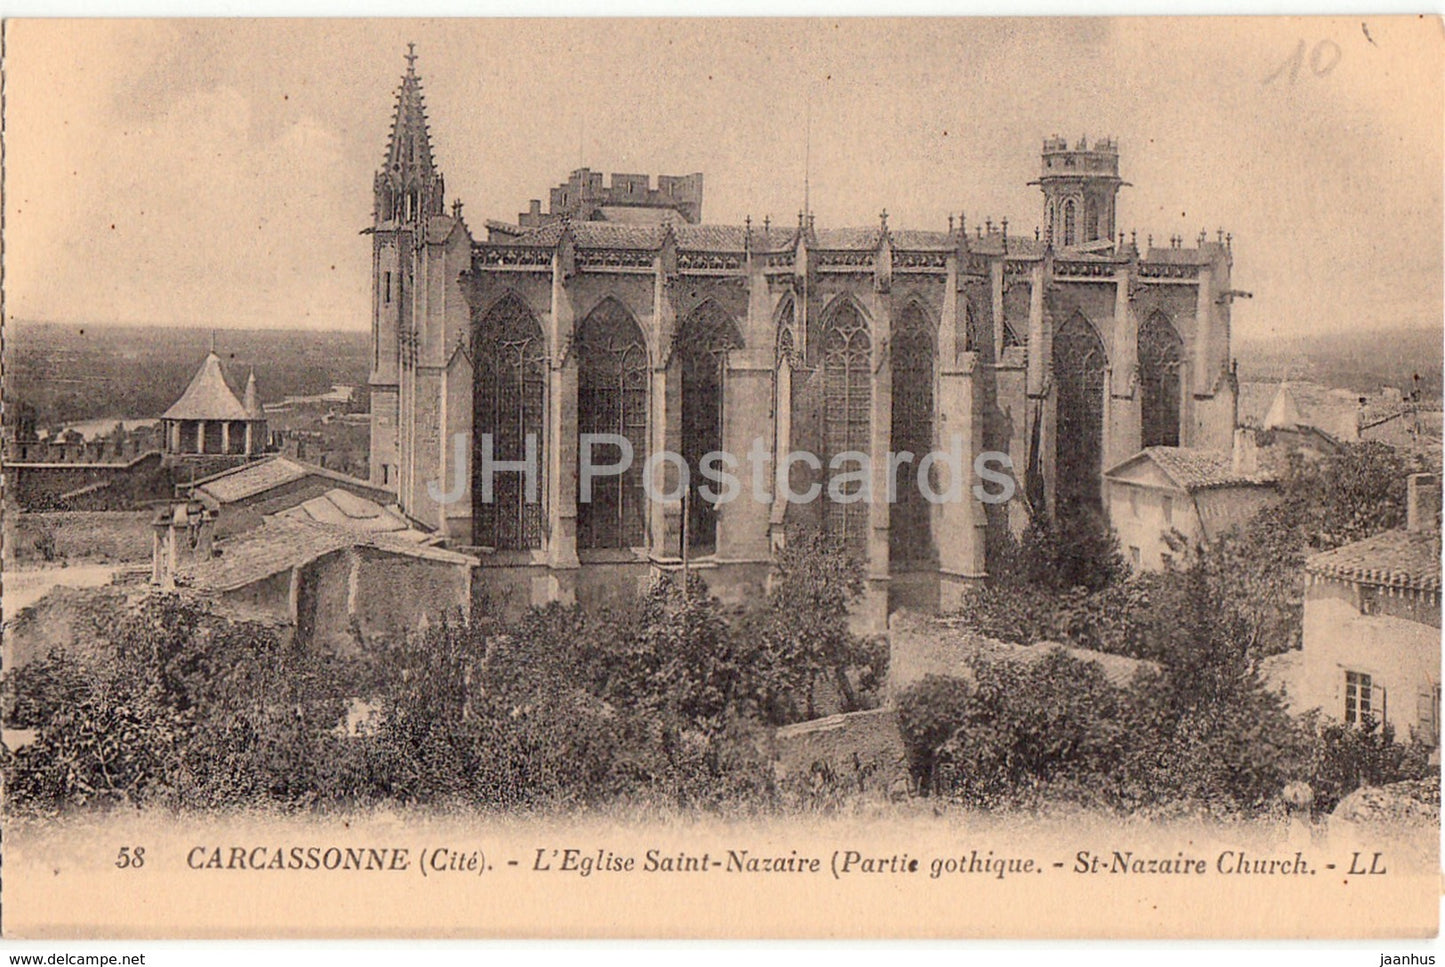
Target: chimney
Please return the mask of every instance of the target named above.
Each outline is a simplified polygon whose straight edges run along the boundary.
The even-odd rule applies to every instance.
[[[1234,430],[1232,454],[1232,472],[1237,477],[1250,477],[1259,473],[1258,448],[1254,430],[1246,427],[1239,427]]]
[[[1407,498],[1406,529],[1412,532],[1438,532],[1440,525],[1441,497],[1441,484],[1438,476],[1431,473],[1413,473],[1407,479]]]
[[[205,560],[214,556],[214,524],[215,514],[199,504],[177,503],[172,507],[160,510],[153,520],[153,554],[151,582],[165,590],[174,589],[176,573],[182,560]]]

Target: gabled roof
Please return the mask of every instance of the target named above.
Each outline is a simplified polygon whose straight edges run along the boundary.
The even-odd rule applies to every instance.
[[[1106,478],[1129,482],[1126,472],[1142,462],[1152,462],[1178,489],[1188,492],[1217,488],[1245,486],[1272,486],[1276,481],[1272,473],[1262,470],[1251,473],[1235,473],[1232,454],[1228,452],[1192,448],[1156,446],[1147,448],[1105,472]]]
[[[1274,399],[1262,422],[1265,429],[1294,428],[1300,426],[1303,422],[1298,407],[1290,390],[1288,382],[1281,382]]]
[[[278,516],[303,521],[343,527],[355,530],[378,532],[396,532],[407,531],[409,525],[400,515],[375,502],[340,488],[335,488],[282,512]]]
[[[305,564],[345,548],[360,548],[461,566],[472,566],[478,563],[476,558],[382,533],[367,534],[352,530],[290,519],[268,518],[262,526],[217,544],[219,556],[183,566],[178,575],[185,584],[201,589],[221,591],[234,590]]]
[[[207,356],[181,397],[165,413],[162,419],[185,420],[229,420],[244,421],[252,418],[226,381],[219,357],[212,351]]]
[[[1439,532],[1395,529],[1325,552],[1310,556],[1306,561],[1306,570],[1315,574],[1366,585],[1427,591],[1439,591],[1442,559]]]
[[[317,477],[333,481],[372,499],[386,503],[394,502],[394,498],[387,491],[341,473],[285,456],[277,455],[229,469],[197,481],[191,489],[196,497],[222,505],[243,500],[308,477]]]

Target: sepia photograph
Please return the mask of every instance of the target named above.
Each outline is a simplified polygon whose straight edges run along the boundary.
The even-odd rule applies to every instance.
[[[8,940],[367,938],[851,939],[1277,939],[1423,942],[1439,932],[1440,882],[1442,343],[1445,333],[1445,37],[1439,16],[1353,17],[7,20],[4,25],[0,550],[3,867],[0,930]]]

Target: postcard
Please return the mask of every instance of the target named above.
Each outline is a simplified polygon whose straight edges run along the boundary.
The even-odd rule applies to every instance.
[[[3,104],[3,934],[10,938],[1432,938],[1438,930],[1440,878],[1442,307],[1445,63],[1438,17],[1350,18],[235,20],[10,20],[4,25]]]

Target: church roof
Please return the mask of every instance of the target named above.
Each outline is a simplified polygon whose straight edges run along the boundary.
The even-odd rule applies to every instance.
[[[207,356],[181,397],[164,413],[163,419],[184,420],[227,420],[244,421],[258,418],[250,415],[225,380],[220,358],[212,351]]]
[[[558,244],[565,227],[569,228],[579,249],[626,249],[655,251],[661,247],[669,225],[602,221],[558,221],[534,229],[520,229],[503,223],[487,224],[500,235],[512,236],[491,243],[524,247],[552,247]],[[741,225],[677,223],[670,225],[679,250],[708,252],[743,252],[748,244],[748,227]],[[880,245],[881,228],[817,228],[810,241],[811,247],[820,250],[873,251]],[[946,232],[903,229],[889,233],[893,249],[903,251],[950,251],[955,247],[954,236]],[[750,231],[753,251],[771,252],[791,250],[797,242],[798,228],[764,227],[755,223]],[[1032,254],[1033,246],[1024,245],[1022,240],[1009,239],[1010,253],[1017,249],[1024,254]]]
[[[1305,568],[1312,573],[1360,584],[1428,591],[1440,589],[1441,561],[1440,536],[1438,532],[1395,529],[1309,557]]]

